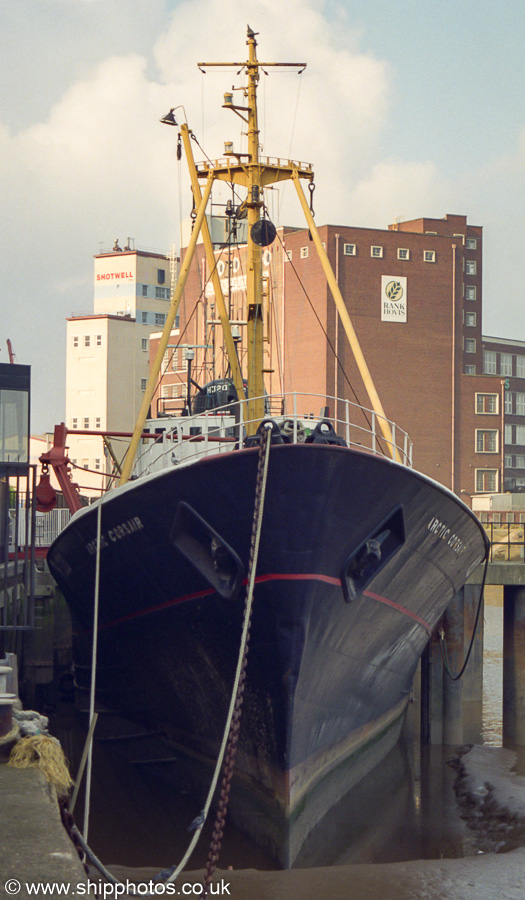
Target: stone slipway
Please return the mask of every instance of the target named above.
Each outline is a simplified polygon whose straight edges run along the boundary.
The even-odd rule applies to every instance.
[[[19,900],[25,900],[30,896],[25,884],[52,883],[70,884],[70,895],[79,883],[87,884],[87,877],[74,847],[64,829],[56,801],[50,797],[44,776],[37,768],[15,769],[0,762],[0,900],[10,896]],[[10,880],[17,880],[21,886],[20,891],[15,893],[16,885],[12,884],[6,891],[6,883]],[[43,897],[41,892],[32,896]],[[47,896],[57,896],[55,892]]]

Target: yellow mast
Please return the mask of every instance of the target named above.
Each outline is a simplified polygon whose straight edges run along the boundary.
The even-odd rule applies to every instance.
[[[247,185],[248,191],[246,203],[248,214],[247,275],[247,327],[248,391],[248,420],[255,424],[248,430],[255,431],[259,422],[264,416],[263,345],[264,334],[262,308],[262,247],[254,242],[251,231],[260,218],[261,200],[261,180],[259,166],[259,135],[257,111],[257,87],[259,79],[259,65],[257,61],[255,34],[249,32],[248,42],[249,50],[249,61],[247,66],[248,82],[248,148]]]
[[[213,173],[210,172],[203,197],[199,208],[190,240],[179,275],[177,283],[166,318],[164,328],[150,373],[137,421],[123,465],[119,485],[123,485],[129,480],[145,422],[147,418],[150,405],[157,383],[164,354],[167,348],[171,331],[173,327],[189,272],[193,256],[204,218],[207,204],[210,195],[213,182]]]
[[[207,260],[218,308],[219,317],[222,327],[233,379],[239,401],[245,401],[243,380],[234,342],[219,275],[216,264],[212,242],[206,218],[203,218],[201,230]],[[181,125],[180,131],[187,159],[196,209],[199,208],[202,198],[197,171],[193,156],[190,139],[191,132],[186,123]]]

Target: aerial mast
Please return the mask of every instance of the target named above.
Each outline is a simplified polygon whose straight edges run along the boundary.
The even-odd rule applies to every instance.
[[[248,225],[247,254],[247,302],[248,420],[259,422],[264,416],[263,347],[262,282],[262,247],[253,240],[254,227],[260,219],[260,211],[262,206],[261,193],[261,180],[259,164],[259,134],[257,108],[257,89],[259,78],[259,65],[257,59],[255,33],[248,27],[249,61],[247,65],[248,85],[248,191],[246,200]]]

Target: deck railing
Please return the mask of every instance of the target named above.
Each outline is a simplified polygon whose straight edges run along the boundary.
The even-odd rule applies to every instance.
[[[338,437],[349,447],[391,458],[393,454],[398,462],[408,466],[412,466],[412,443],[407,433],[386,418],[392,437],[390,442],[384,437],[379,416],[373,411],[350,401],[324,395],[293,392],[292,393],[264,396],[265,418],[273,418],[291,443],[305,443],[321,422],[328,422]],[[249,418],[249,401],[242,401],[191,416],[180,417],[176,420],[160,419],[150,425],[158,434],[158,438],[144,443],[137,460],[136,475],[149,474],[172,465],[180,464],[211,453],[228,452],[243,445],[245,436],[254,432],[259,422]]]

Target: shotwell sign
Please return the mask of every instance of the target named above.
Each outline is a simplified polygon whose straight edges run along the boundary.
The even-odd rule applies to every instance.
[[[407,277],[389,276],[383,275],[381,282],[381,320],[386,321],[407,322]]]

